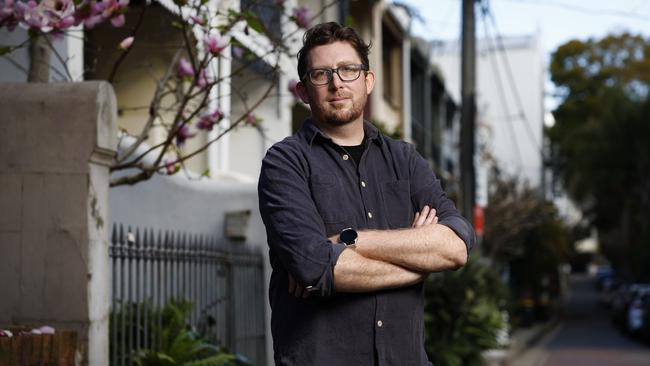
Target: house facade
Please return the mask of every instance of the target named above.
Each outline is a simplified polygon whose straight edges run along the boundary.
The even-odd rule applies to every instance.
[[[413,132],[414,128],[422,128],[422,124],[413,125],[412,113],[422,113],[420,107],[428,100],[437,100],[436,110],[417,120],[452,110],[448,96],[442,92],[439,75],[424,63],[423,69],[431,80],[434,89],[414,111],[410,95],[421,91],[412,87],[412,41],[409,34],[410,16],[404,8],[385,1],[360,0],[335,2],[288,0],[284,2],[284,12],[254,7],[261,2],[223,0],[208,2],[215,11],[250,8],[258,13],[267,27],[272,27],[271,37],[288,37],[289,55],[270,60],[267,55],[271,40],[240,23],[229,32],[236,45],[224,49],[223,56],[209,66],[216,76],[233,75],[229,82],[221,83],[213,89],[209,108],[222,110],[226,116],[212,132],[193,130],[196,134],[181,147],[185,151],[196,149],[222,133],[235,118],[247,112],[251,104],[260,98],[269,87],[273,89],[252,113],[262,122],[240,127],[224,135],[202,152],[186,162],[187,173],[180,172],[172,176],[156,175],[150,181],[131,186],[114,187],[109,192],[108,225],[119,223],[135,227],[174,230],[217,235],[227,241],[228,216],[247,211],[242,245],[257,248],[266,256],[265,234],[257,208],[256,182],[264,154],[270,146],[296,131],[309,113],[308,107],[294,97],[288,89],[290,82],[298,79],[296,72],[297,60],[292,55],[300,48],[303,31],[290,19],[295,9],[308,8],[312,24],[328,21],[336,21],[354,26],[364,39],[372,42],[370,65],[377,74],[377,84],[365,111],[368,119],[378,124],[383,131],[419,144],[418,148],[430,161],[433,167],[445,165],[443,143],[446,125],[440,121],[426,127],[426,133]],[[157,82],[167,72],[184,40],[172,23],[188,16],[170,0],[149,2],[133,48],[121,63],[112,83],[117,99],[117,121],[119,130],[138,136],[149,116],[151,96],[155,93]],[[58,56],[51,59],[50,82],[108,79],[122,52],[116,47],[135,25],[144,2],[131,1],[132,7],[127,14],[125,27],[119,28],[101,25],[91,30],[77,29],[54,43]],[[26,82],[30,57],[28,48],[24,47],[0,58],[0,82]],[[0,39],[3,44],[19,44],[27,40],[27,32],[21,28],[11,32],[0,29]],[[269,328],[270,310],[266,304],[265,358],[268,365],[272,364],[272,346]],[[153,146],[166,138],[165,128],[153,127],[147,137],[146,146]],[[155,122],[161,124],[173,119],[173,110],[162,109]],[[120,140],[121,151],[127,150],[131,140],[125,137]],[[173,107],[173,96],[165,96],[161,101]],[[270,269],[266,263],[264,284],[268,283]],[[195,182],[204,171],[210,176]],[[196,42],[197,51],[202,53],[201,42]],[[280,73],[269,72],[277,64]],[[251,57],[260,59],[248,66]],[[273,0],[262,3],[275,4]]]

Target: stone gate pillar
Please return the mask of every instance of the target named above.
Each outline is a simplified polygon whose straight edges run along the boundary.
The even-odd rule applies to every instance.
[[[112,87],[106,82],[40,84],[24,83],[0,84],[0,327],[15,325],[33,326],[50,325],[58,329],[72,329],[78,332],[77,358],[82,365],[107,366],[109,358],[108,334],[110,283],[108,248],[108,209],[109,165],[115,154],[117,142],[116,100]]]

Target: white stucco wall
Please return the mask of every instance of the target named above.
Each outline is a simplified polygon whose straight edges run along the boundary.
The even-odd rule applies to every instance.
[[[477,140],[485,138],[489,150],[497,160],[501,168],[509,174],[519,176],[533,186],[538,186],[541,181],[542,158],[541,153],[543,127],[543,85],[545,70],[539,34],[531,36],[504,38],[506,52],[494,51],[496,46],[492,41],[489,45],[484,42],[478,42],[477,53]],[[433,61],[439,66],[446,78],[446,84],[454,100],[460,100],[460,49],[457,43],[445,43],[434,48]],[[514,90],[509,78],[510,71],[515,87]],[[499,90],[501,82],[503,94]],[[507,57],[507,64],[503,57]],[[509,72],[506,65],[510,66]]]

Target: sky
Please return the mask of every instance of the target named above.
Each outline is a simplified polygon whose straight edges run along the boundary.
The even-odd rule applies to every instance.
[[[486,0],[495,18],[496,27],[501,35],[532,35],[539,31],[544,51],[546,64],[548,65],[551,52],[564,43],[573,39],[587,40],[589,38],[600,38],[610,33],[626,31],[646,37],[650,37],[650,0],[572,0],[568,1],[556,0]],[[460,38],[461,20],[461,0],[401,0],[400,2],[414,7],[425,21],[413,22],[413,34],[431,40],[456,40]],[[478,39],[482,37],[484,27],[477,7],[476,30]],[[546,87],[550,93],[553,87],[549,80]],[[547,108],[552,108],[554,101],[547,101]]]

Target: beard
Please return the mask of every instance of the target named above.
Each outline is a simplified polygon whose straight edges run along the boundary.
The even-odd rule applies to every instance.
[[[342,126],[350,123],[362,116],[367,99],[366,95],[360,100],[355,101],[353,98],[351,107],[341,108],[337,108],[330,105],[322,106],[318,107],[322,122],[332,126]]]

